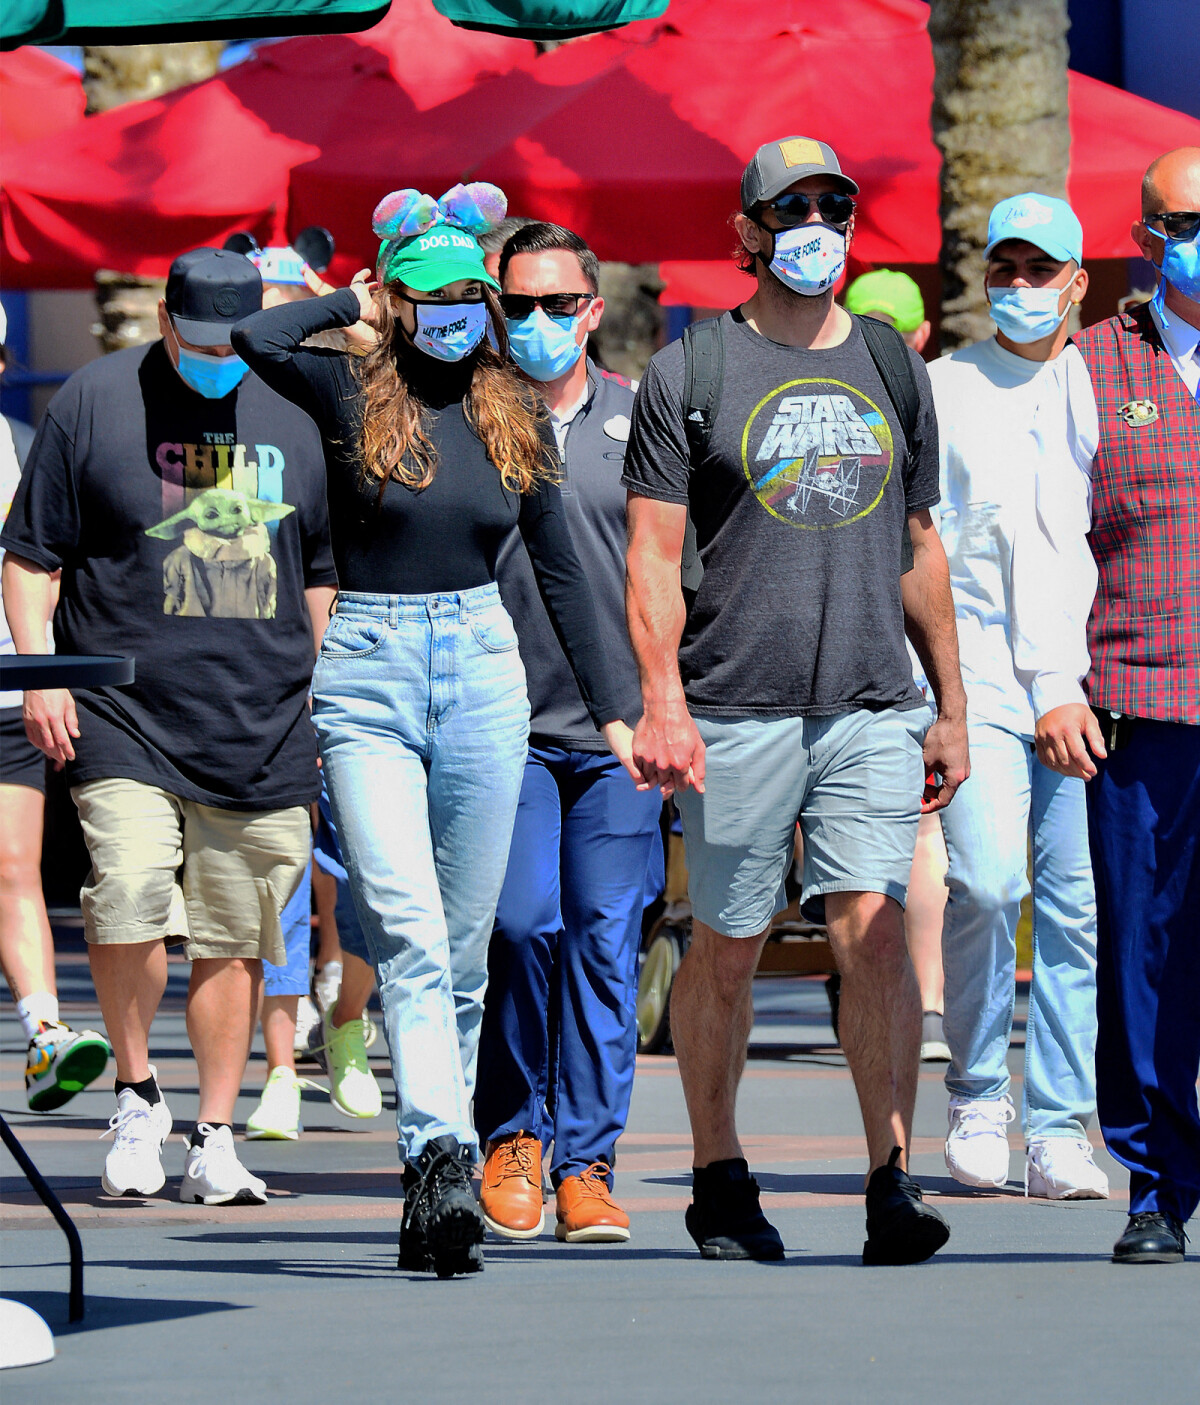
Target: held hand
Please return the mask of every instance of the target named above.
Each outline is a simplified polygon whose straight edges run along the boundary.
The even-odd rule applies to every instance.
[[[1038,759],[1046,766],[1066,776],[1091,780],[1098,772],[1093,758],[1105,759],[1107,755],[1100,726],[1090,707],[1077,703],[1063,705],[1053,709],[1038,720],[1035,729],[1035,742]]]
[[[80,735],[76,708],[72,694],[67,689],[27,690],[24,695],[23,718],[28,739],[36,747],[52,762],[56,771],[61,771],[65,762],[75,758],[72,740]]]
[[[965,718],[940,715],[926,734],[923,752],[926,775],[934,778],[926,785],[921,802],[921,813],[933,813],[948,806],[958,788],[970,775],[967,729]]]
[[[705,746],[684,703],[680,701],[659,712],[646,711],[633,734],[632,759],[648,787],[658,785],[664,797],[693,788],[699,793],[705,793]]]
[[[603,725],[601,731],[610,750],[636,783],[638,791],[647,791],[653,788],[653,783],[644,779],[641,771],[634,761],[632,749],[634,733],[622,720],[616,720]]]

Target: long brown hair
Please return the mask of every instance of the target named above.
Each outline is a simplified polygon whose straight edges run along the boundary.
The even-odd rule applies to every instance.
[[[376,294],[379,339],[366,355],[351,360],[363,394],[361,449],[363,478],[378,481],[380,496],[391,479],[417,491],[431,484],[437,469],[436,449],[428,434],[428,411],[404,373],[406,365],[417,368],[425,354],[415,347],[398,316],[400,297],[394,285],[384,285]],[[508,342],[504,320],[494,292],[485,285],[483,291],[499,350],[486,339],[475,353],[469,388],[463,402],[465,419],[482,442],[506,489],[523,494],[533,491],[539,482],[557,478],[557,460],[538,431],[538,421],[547,413],[539,396],[519,376],[507,356]]]

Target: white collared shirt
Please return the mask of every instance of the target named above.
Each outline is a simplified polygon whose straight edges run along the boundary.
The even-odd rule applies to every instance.
[[[994,337],[943,357],[929,366],[939,424],[942,499],[936,514],[949,565],[959,633],[960,657],[970,717],[1032,737],[1036,717],[1061,704],[1086,702],[1080,682],[1087,672],[1086,624],[1096,589],[1097,572],[1086,541],[1090,521],[1091,465],[1100,432],[1091,381],[1078,350],[1070,344],[1051,362],[1032,362],[1002,348]]]
[[[1183,320],[1178,315],[1168,312],[1169,325],[1165,323],[1156,302],[1149,303],[1150,312],[1174,367],[1192,396],[1197,398],[1200,381],[1200,329]]]

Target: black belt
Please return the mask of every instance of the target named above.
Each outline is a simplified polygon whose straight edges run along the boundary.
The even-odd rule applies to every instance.
[[[1100,726],[1105,747],[1109,754],[1121,749],[1128,744],[1138,719],[1131,716],[1110,712],[1109,710],[1093,706],[1092,710]]]

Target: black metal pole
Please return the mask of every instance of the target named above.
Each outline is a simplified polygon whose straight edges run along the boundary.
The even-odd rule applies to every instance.
[[[83,1281],[84,1260],[81,1239],[77,1228],[54,1192],[42,1176],[3,1117],[0,1115],[0,1136],[42,1202],[55,1218],[68,1241],[70,1268],[69,1303],[68,1320],[73,1323],[83,1320],[85,1308]]]

